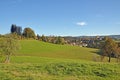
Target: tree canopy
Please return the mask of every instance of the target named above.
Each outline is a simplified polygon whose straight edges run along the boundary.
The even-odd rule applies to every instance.
[[[29,28],[25,28],[23,32],[23,36],[27,38],[35,38],[35,34],[33,30],[32,29],[28,27]]]
[[[19,35],[23,34],[22,33],[22,27],[18,26],[17,26],[14,24],[12,24],[11,29],[11,33],[15,33]]]
[[[101,44],[101,52],[102,54],[100,55],[104,56],[108,56],[109,58],[108,62],[112,61],[111,60],[111,57],[116,54],[117,45],[111,38],[107,37],[105,38],[105,42]]]
[[[15,53],[19,48],[20,50],[20,44],[19,46],[18,40],[14,39],[11,35],[7,35],[4,37],[0,38],[0,53],[6,56],[5,63],[9,63],[10,61],[10,56]]]

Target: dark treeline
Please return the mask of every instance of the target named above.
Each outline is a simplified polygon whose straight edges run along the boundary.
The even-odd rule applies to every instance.
[[[17,26],[14,24],[12,24],[11,29],[11,33],[17,33],[18,35],[22,35],[22,27],[18,26]]]
[[[14,24],[12,24],[11,27],[10,32],[11,30],[11,34],[15,34],[13,35],[17,34],[15,35],[21,38],[31,38],[35,39],[36,37],[34,32],[31,28],[27,27],[23,29],[25,30],[22,31],[22,27],[18,26]]]
[[[10,30],[12,35],[13,33],[14,35],[14,36],[19,38],[20,39],[33,39],[40,40],[46,42],[57,44],[63,44],[61,45],[65,44],[65,41],[63,37],[57,36],[43,36],[45,35],[39,36],[38,33],[36,37],[34,30],[32,30],[32,29],[28,27],[24,28],[23,32],[22,29],[23,28],[14,24],[11,25],[11,30]]]

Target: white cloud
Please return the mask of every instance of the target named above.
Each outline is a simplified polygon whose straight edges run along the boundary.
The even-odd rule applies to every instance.
[[[84,26],[88,24],[85,22],[77,22],[76,24],[79,26]]]

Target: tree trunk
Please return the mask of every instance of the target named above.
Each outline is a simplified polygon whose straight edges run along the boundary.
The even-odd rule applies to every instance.
[[[119,62],[120,60],[120,55],[119,55],[115,58],[117,58],[117,62]]]
[[[10,61],[10,55],[7,55],[5,61],[5,63],[9,63]]]
[[[109,59],[108,62],[111,62],[111,55],[109,55]]]

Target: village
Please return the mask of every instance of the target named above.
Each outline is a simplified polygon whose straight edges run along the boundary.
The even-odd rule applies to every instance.
[[[77,38],[73,37],[64,37],[65,39],[65,43],[69,44],[73,46],[87,47],[92,48],[99,48],[100,47],[100,43],[104,40],[104,37],[97,36],[91,37],[86,37],[88,36],[84,37],[75,37]]]

